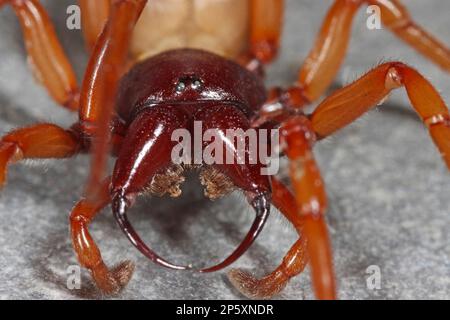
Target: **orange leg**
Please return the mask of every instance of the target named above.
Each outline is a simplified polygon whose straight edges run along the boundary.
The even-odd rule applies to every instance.
[[[391,31],[425,56],[445,70],[450,71],[450,50],[412,21],[405,7],[397,0],[336,0],[330,9],[326,17],[312,49],[299,72],[297,83],[289,90],[280,92],[279,98],[269,103],[265,109],[272,111],[277,106],[291,107],[298,108],[318,99],[327,89],[335,78],[344,59],[348,46],[351,34],[351,28],[356,13],[362,4],[376,5],[380,7],[382,21]]]
[[[90,172],[90,176],[85,194],[92,195],[99,186],[103,178],[105,165],[108,153],[110,124],[112,118],[118,82],[125,70],[128,50],[134,26],[148,0],[113,0],[108,21],[96,44],[90,59],[83,84],[81,94],[79,118],[82,131],[96,137],[93,149],[93,157]]]
[[[327,136],[352,122],[385,98],[393,89],[405,87],[413,107],[427,127],[434,142],[438,148],[448,168],[450,169],[450,115],[447,107],[438,92],[420,73],[404,64],[397,62],[391,62],[380,65],[352,84],[337,91],[321,103],[311,117],[313,129],[321,139]]]
[[[330,244],[324,217],[324,213],[326,209],[326,196],[322,179],[311,150],[311,146],[317,138],[324,138],[350,123],[381,101],[394,89],[404,86],[415,109],[428,128],[433,139],[450,170],[450,116],[449,111],[436,89],[420,74],[415,70],[399,62],[393,62],[380,65],[352,84],[337,91],[318,106],[315,112],[311,115],[309,120],[303,116],[293,116],[293,112],[278,112],[277,116],[265,120],[289,119],[281,127],[282,138],[287,146],[286,153],[290,160],[290,173],[299,210],[302,217],[303,230],[307,240],[307,250],[310,260],[313,284],[317,298],[322,299],[332,299],[336,297],[334,276]],[[283,211],[291,212],[289,201],[285,200],[280,204],[288,207]]]
[[[279,293],[285,286],[291,278],[301,273],[307,264],[308,260],[306,252],[307,242],[306,237],[301,235],[303,225],[301,217],[298,213],[298,209],[295,198],[289,190],[280,182],[272,177],[272,199],[273,203],[280,211],[294,226],[299,234],[299,238],[290,249],[279,266],[271,273],[259,279],[244,271],[239,269],[232,269],[228,275],[230,280],[239,291],[249,298],[269,298]]]
[[[325,188],[318,168],[313,156],[311,148],[315,138],[310,121],[305,116],[295,116],[281,126],[281,136],[287,148],[286,153],[290,161],[290,176],[294,189],[299,213],[302,219],[304,236],[307,238],[307,251],[310,261],[312,281],[317,299],[336,299],[336,288],[332,258],[331,247],[324,215],[326,210],[327,204]]]
[[[94,280],[103,293],[110,295],[116,294],[129,282],[134,270],[134,264],[129,261],[122,262],[110,270],[103,261],[99,250],[88,230],[88,226],[97,214],[111,201],[109,191],[110,179],[107,179],[102,185],[97,194],[94,201],[85,199],[78,202],[72,211],[70,218],[71,234],[73,246],[77,254],[80,264],[90,270]]]
[[[47,89],[49,93],[56,102],[65,107],[71,110],[78,110],[79,104],[79,92],[76,77],[72,67],[57,37],[50,18],[41,5],[38,0],[4,0],[0,2],[0,7],[7,3],[11,5],[19,19],[23,32],[25,43],[29,58],[29,62],[36,77]]]
[[[0,142],[0,187],[5,185],[6,180],[7,170],[7,166],[12,163],[25,159],[61,158],[67,158],[72,156],[76,153],[80,151],[81,147],[79,140],[75,134],[52,124],[40,124],[33,126],[16,130],[3,137]]]
[[[101,34],[106,23],[109,15],[110,5],[111,0],[78,0],[79,4],[82,14],[82,27],[87,47],[90,53],[92,51],[100,34]]]
[[[335,78],[345,56],[350,38],[353,19],[357,11],[361,4],[361,1],[347,0],[336,0],[328,12],[314,45],[299,73],[297,87],[301,88],[304,92],[304,96],[310,101],[314,101],[322,95],[330,85]]]
[[[67,158],[87,149],[81,135],[76,126],[70,130],[66,130],[51,124],[40,124],[29,127],[18,129],[3,137],[0,142],[0,187],[5,185],[8,165],[24,159],[30,159]],[[134,266],[129,262],[123,262],[109,272],[102,260],[98,249],[89,234],[87,226],[96,214],[110,202],[109,193],[109,183],[104,183],[95,196],[96,201],[83,200],[79,202],[73,210],[71,217],[71,221],[73,244],[79,258],[80,263],[91,270],[94,279],[104,293],[116,293],[127,283],[131,276]],[[113,143],[116,150],[119,146],[121,141],[120,136],[113,135]]]
[[[282,90],[278,88],[274,88],[270,98],[266,104],[261,108],[260,117],[255,123],[256,125],[269,119],[287,114],[290,110],[302,108],[320,97],[330,85],[336,76],[343,61],[348,45],[351,33],[351,27],[353,19],[357,11],[361,4],[361,1],[347,0],[336,0],[330,9],[324,21],[313,48],[306,59],[299,73],[297,84],[286,90]]]
[[[268,63],[276,57],[280,44],[280,39],[282,30],[284,7],[284,0],[251,0],[251,14],[250,18],[251,22],[250,41],[250,55],[263,63]]]
[[[413,21],[404,5],[403,6],[399,0],[365,0],[366,4],[377,5],[381,8],[381,18],[383,23],[397,36],[412,47],[446,71],[450,71],[450,49],[424,30]]]

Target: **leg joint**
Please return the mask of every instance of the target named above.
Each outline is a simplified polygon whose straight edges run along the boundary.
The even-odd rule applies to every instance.
[[[301,150],[310,149],[314,145],[317,140],[317,137],[314,131],[310,120],[305,116],[296,116],[285,122],[282,126],[280,132],[281,143],[290,149],[297,149]]]
[[[1,142],[0,145],[0,151],[4,151],[8,153],[10,163],[14,163],[19,161],[23,159],[24,157],[23,151],[22,151],[20,147],[16,141],[8,141],[13,139],[8,139],[8,137],[4,137]]]
[[[400,66],[402,65],[398,63],[393,63],[391,67],[388,70],[386,74],[385,83],[385,87],[390,90],[396,89],[402,87],[403,85],[403,79],[401,70]]]
[[[85,209],[83,205],[84,205],[83,201],[82,201],[78,203],[70,215],[70,222],[79,225],[87,225],[90,221],[91,219],[84,214]]]
[[[444,113],[446,114],[437,114],[424,120],[424,122],[428,129],[436,125],[443,124],[446,126],[450,127],[450,114],[448,113]]]

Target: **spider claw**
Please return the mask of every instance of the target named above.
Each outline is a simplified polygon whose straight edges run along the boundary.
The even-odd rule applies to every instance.
[[[266,222],[268,218],[270,210],[270,204],[269,197],[267,193],[261,193],[254,197],[251,204],[254,209],[256,213],[255,219],[249,231],[244,239],[241,243],[231,255],[222,262],[212,267],[206,268],[198,271],[204,273],[217,271],[224,268],[228,266],[241,257],[248,249],[260,233]]]
[[[126,214],[130,205],[124,195],[119,194],[119,195],[114,197],[112,203],[112,208],[114,216],[120,227],[127,237],[136,248],[149,259],[155,263],[164,267],[172,269],[181,270],[186,270],[191,268],[188,266],[179,266],[171,263],[162,258],[146,245],[137,233],[134,228],[129,221]]]

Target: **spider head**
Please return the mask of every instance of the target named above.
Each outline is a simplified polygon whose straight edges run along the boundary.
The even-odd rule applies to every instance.
[[[235,62],[206,51],[191,49],[182,49],[165,52],[150,58],[136,65],[122,78],[117,99],[117,112],[124,121],[129,122],[133,120],[137,112],[143,108],[159,105],[191,105],[208,103],[217,104],[225,102],[231,104],[240,104],[248,115],[256,111],[266,100],[266,91],[262,79]]]

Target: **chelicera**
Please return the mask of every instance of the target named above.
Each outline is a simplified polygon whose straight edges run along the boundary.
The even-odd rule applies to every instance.
[[[79,1],[85,15],[84,28],[91,56],[81,90],[77,86],[73,71],[57,39],[48,16],[37,0],[0,0],[0,5],[10,4],[21,22],[30,59],[42,82],[54,99],[66,108],[79,111],[79,119],[69,130],[50,124],[40,124],[16,130],[3,137],[0,144],[0,183],[5,184],[7,165],[28,158],[67,158],[82,152],[91,152],[93,156],[91,172],[83,199],[74,207],[70,216],[71,237],[80,264],[91,271],[94,280],[101,291],[107,294],[116,294],[130,279],[134,268],[131,262],[124,262],[113,268],[106,266],[87,226],[101,210],[109,204],[120,227],[135,246],[152,261],[169,268],[182,270],[193,268],[172,263],[159,256],[142,241],[127,219],[127,212],[140,193],[147,192],[157,195],[179,196],[184,171],[190,167],[172,163],[170,154],[176,142],[171,140],[172,131],[181,128],[192,130],[193,121],[201,121],[205,127],[219,130],[275,127],[280,129],[282,152],[290,159],[290,177],[294,193],[275,177],[261,174],[262,163],[250,164],[218,164],[201,166],[200,178],[208,198],[215,199],[237,188],[244,193],[256,216],[250,231],[234,252],[220,264],[198,271],[210,272],[222,269],[240,257],[258,236],[267,218],[272,204],[296,227],[299,237],[276,270],[259,279],[241,270],[232,269],[229,273],[230,280],[244,294],[251,297],[270,297],[277,293],[309,263],[312,271],[312,280],[317,298],[330,299],[336,296],[331,250],[324,216],[327,205],[324,185],[312,152],[315,143],[351,123],[386,97],[393,90],[404,86],[414,108],[427,127],[446,164],[450,169],[450,116],[447,108],[437,91],[419,72],[400,62],[390,62],[379,65],[359,79],[329,96],[310,114],[306,114],[304,107],[319,98],[330,85],[342,62],[350,35],[351,22],[358,8],[365,4],[378,5],[381,9],[383,22],[394,33],[444,69],[450,70],[450,51],[411,21],[404,7],[397,0],[336,0],[330,10],[312,51],[300,71],[297,83],[285,90],[275,88],[266,93],[261,74],[264,65],[276,57],[282,21],[283,0],[237,1],[249,11],[249,43],[223,47],[220,55],[209,52],[220,47],[220,40],[209,48],[203,42],[201,46],[205,50],[167,47],[157,54],[150,53],[146,41],[133,42],[133,29],[141,14],[147,16],[153,2],[160,4],[165,2],[141,0]],[[117,158],[112,176],[104,178],[104,164],[109,151]],[[136,49],[132,59],[128,55],[129,44]]]

